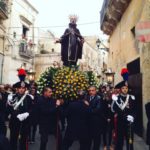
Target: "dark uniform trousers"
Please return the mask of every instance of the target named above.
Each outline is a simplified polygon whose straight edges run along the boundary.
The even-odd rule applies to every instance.
[[[27,141],[29,130],[29,123],[25,121],[21,122],[16,119],[16,120],[11,121],[10,124],[10,142],[12,150],[17,150],[17,143],[19,137],[19,149],[22,150],[26,150],[27,148]]]
[[[126,139],[126,144],[127,150],[133,150],[133,125],[129,123],[130,124],[125,123],[127,124],[123,124],[122,122],[118,121],[119,127],[118,125],[117,132],[117,141],[115,150],[123,150],[123,146],[124,138]]]
[[[129,95],[129,97],[128,102],[123,110],[118,106],[122,104],[120,103],[125,103],[127,99],[127,96],[118,95],[117,100],[113,105],[112,109],[116,112],[118,116],[117,117],[117,138],[115,150],[123,150],[123,146],[124,138],[126,139],[126,146],[127,150],[131,150],[135,149],[133,147],[133,125],[134,123],[127,121],[127,116],[130,115],[134,117],[135,119],[135,110],[136,112],[135,103],[135,98],[131,95]]]

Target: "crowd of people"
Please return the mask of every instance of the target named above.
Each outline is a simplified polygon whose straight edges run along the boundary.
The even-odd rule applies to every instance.
[[[136,101],[135,97],[128,92],[128,87],[127,82],[123,81],[117,84],[115,88],[111,88],[106,86],[100,86],[98,90],[96,86],[92,85],[86,91],[78,90],[78,97],[80,98],[71,101],[67,100],[53,98],[53,89],[49,87],[44,87],[42,94],[38,94],[37,85],[33,81],[30,85],[23,81],[20,81],[12,86],[8,85],[1,85],[0,88],[0,150],[27,150],[29,144],[33,144],[38,141],[35,141],[36,133],[40,135],[40,146],[39,150],[46,150],[49,134],[54,135],[56,140],[56,150],[68,150],[72,145],[74,141],[78,141],[80,145],[80,150],[100,150],[100,147],[103,147],[103,150],[123,150],[123,143],[125,137],[126,141],[126,146],[127,150],[133,150],[133,143],[134,139],[133,133],[134,121],[136,117],[136,106],[135,108]],[[6,136],[8,128],[10,131],[10,136]],[[39,130],[36,130],[38,126]]]

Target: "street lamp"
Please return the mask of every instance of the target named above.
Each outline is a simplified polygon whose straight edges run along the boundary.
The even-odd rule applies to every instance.
[[[116,73],[112,72],[105,72],[106,77],[107,81],[107,82],[110,86],[112,84],[113,86],[114,82],[114,74]]]
[[[102,43],[100,39],[98,38],[96,41],[97,48],[101,50],[107,51],[108,53],[109,49],[106,45]],[[100,47],[101,44],[103,47]]]
[[[34,82],[35,78],[35,74],[36,72],[32,70],[34,69],[29,69],[29,71],[27,73],[29,82]]]
[[[96,44],[99,50],[99,48],[101,43],[100,39],[97,39],[96,42]]]

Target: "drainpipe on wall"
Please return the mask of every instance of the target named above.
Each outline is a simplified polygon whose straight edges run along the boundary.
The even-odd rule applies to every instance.
[[[5,37],[4,36],[0,38],[4,39],[3,40],[3,51],[2,56],[3,56],[2,60],[1,69],[1,79],[0,80],[2,81],[0,81],[2,85],[3,74],[3,70],[4,62],[4,58],[5,54],[4,56],[4,50],[5,46],[4,43]]]

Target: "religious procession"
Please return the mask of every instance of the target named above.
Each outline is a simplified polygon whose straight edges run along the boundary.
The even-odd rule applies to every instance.
[[[100,28],[103,34],[95,37],[82,35],[78,27],[87,26],[96,23],[90,22],[78,24],[79,16],[75,14],[70,14],[68,26],[58,39],[51,30],[53,28],[63,27],[65,26],[36,27],[36,17],[39,12],[32,4],[37,2],[25,0],[8,0],[6,4],[5,0],[0,2],[0,8],[4,9],[8,4],[9,13],[3,14],[0,9],[0,19],[3,25],[0,30],[4,35],[0,35],[0,138],[0,150],[150,150],[150,119],[149,64],[150,56],[148,43],[150,39],[148,35],[150,24],[148,21],[141,21],[134,17],[141,16],[141,20],[147,18],[144,8],[150,7],[150,2],[122,0],[115,0],[113,1],[105,0],[101,2],[100,21]],[[107,35],[107,43],[103,37],[104,34]],[[65,10],[74,7],[75,3]],[[51,12],[52,16],[51,18],[55,18],[53,12]],[[90,8],[94,5],[89,2]],[[62,20],[61,19],[61,13],[58,20]],[[131,52],[126,51],[131,48]],[[141,14],[135,16],[132,14]],[[130,8],[135,11],[131,12]],[[89,27],[88,30],[93,30]],[[86,0],[87,8],[88,4]]]
[[[24,69],[20,69],[18,72],[18,76],[20,80],[11,87],[9,86],[1,87],[1,99],[0,103],[1,113],[0,122],[1,120],[0,129],[1,140],[0,145],[2,150],[27,150],[30,144],[36,143],[35,136],[36,134],[40,134],[40,146],[39,150],[46,150],[46,146],[48,141],[48,136],[51,135],[55,136],[56,142],[56,150],[68,150],[74,141],[78,141],[80,145],[80,150],[99,150],[102,144],[104,150],[119,150],[123,149],[124,136],[125,136],[127,145],[127,150],[133,150],[133,130],[134,120],[136,116],[135,112],[136,100],[134,96],[130,94],[128,85],[126,80],[119,83],[113,88],[108,89],[108,86],[101,86],[98,88],[94,85],[90,85],[86,88],[78,89],[76,95],[65,98],[65,95],[60,96],[52,87],[48,86],[43,87],[41,94],[38,93],[38,85],[34,82],[29,85],[25,80],[26,73]],[[9,141],[5,136],[9,127],[10,133],[10,137]],[[122,75],[127,74],[126,69],[123,69]],[[7,120],[9,123],[8,128],[5,123]],[[53,96],[55,92],[57,96]]]

